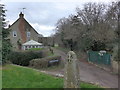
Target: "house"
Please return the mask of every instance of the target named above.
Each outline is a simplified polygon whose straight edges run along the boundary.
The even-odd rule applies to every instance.
[[[43,36],[41,35],[28,23],[24,17],[24,14],[22,12],[19,14],[19,18],[10,26],[9,25],[10,32],[10,36],[9,34],[10,41],[13,47],[13,50],[22,50],[22,44],[23,44],[31,40],[33,40],[37,42],[38,42],[38,37],[42,36],[41,37]]]
[[[43,48],[43,47],[42,43],[39,43],[33,40],[31,40],[27,42],[23,44],[22,45],[22,50],[26,50],[32,48]]]

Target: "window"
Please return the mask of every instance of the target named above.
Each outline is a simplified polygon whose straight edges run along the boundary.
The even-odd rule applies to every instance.
[[[17,32],[15,31],[13,31],[13,37],[17,37]]]
[[[27,32],[27,37],[30,37],[30,32]]]

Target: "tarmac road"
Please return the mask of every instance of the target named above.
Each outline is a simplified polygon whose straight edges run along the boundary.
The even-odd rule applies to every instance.
[[[90,64],[87,62],[80,61],[79,63],[80,69],[80,79],[83,81],[91,83],[97,84],[104,87],[109,88],[118,88],[118,75],[113,74],[98,67],[92,64]],[[55,53],[62,56],[62,60],[65,60],[66,58],[66,53],[60,50],[56,49],[54,49],[54,53]],[[63,70],[49,71],[47,72],[50,74],[54,75],[58,74],[57,75],[59,74],[64,75],[64,70],[62,69]]]

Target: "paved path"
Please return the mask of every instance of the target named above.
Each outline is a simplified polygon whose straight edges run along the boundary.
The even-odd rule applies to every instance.
[[[118,76],[114,74],[111,73],[99,68],[100,67],[96,67],[95,65],[90,64],[86,62],[81,61],[79,62],[80,70],[80,79],[83,81],[91,83],[94,83],[104,87],[111,88],[118,88]],[[47,71],[48,74],[55,75],[63,77],[62,75],[64,75],[64,70],[62,69],[63,70],[51,71]],[[65,60],[66,56],[65,52],[59,51],[61,50],[54,49],[54,51],[55,53],[60,55],[62,56],[62,60]]]

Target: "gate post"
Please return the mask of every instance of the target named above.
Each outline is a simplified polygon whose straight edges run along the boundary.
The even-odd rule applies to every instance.
[[[66,58],[65,65],[64,78],[64,88],[80,88],[80,79],[79,68],[78,64],[79,64],[76,54],[72,51],[69,51],[67,55],[67,60]]]

